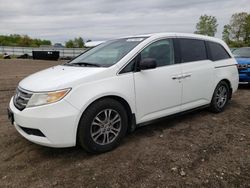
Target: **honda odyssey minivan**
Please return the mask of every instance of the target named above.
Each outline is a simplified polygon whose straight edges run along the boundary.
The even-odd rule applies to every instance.
[[[15,96],[10,100],[8,114],[10,119],[19,133],[28,140],[41,145],[53,147],[69,147],[78,144],[88,151],[95,153],[105,152],[114,148],[119,144],[127,132],[154,120],[198,108],[207,107],[214,113],[222,112],[238,86],[239,78],[236,62],[226,44],[218,39],[201,35],[170,33],[160,33],[154,34],[124,37],[102,43],[77,57],[70,62],[35,73],[22,80],[17,87]]]

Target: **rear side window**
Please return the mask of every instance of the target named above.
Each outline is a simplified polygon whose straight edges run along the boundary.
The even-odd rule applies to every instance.
[[[217,43],[213,42],[209,42],[211,41],[207,42],[208,44],[208,45],[210,52],[210,57],[211,55],[210,59],[213,61],[221,60],[231,58],[227,51],[225,50],[223,46]]]
[[[191,39],[179,39],[180,49],[182,60],[182,62],[189,62],[202,60],[206,60],[207,58],[206,48],[205,43],[203,40]]]

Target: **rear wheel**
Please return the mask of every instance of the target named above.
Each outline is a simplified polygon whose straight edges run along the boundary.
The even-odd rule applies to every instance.
[[[111,150],[117,146],[126,133],[128,125],[128,120],[127,116],[126,111],[122,105],[117,101],[113,99],[109,98],[105,98],[96,102],[89,107],[87,109],[82,116],[79,126],[78,131],[78,141],[81,146],[88,151],[92,153],[98,153],[105,152]]]
[[[217,113],[222,112],[227,104],[230,97],[230,90],[228,85],[225,81],[221,81],[217,86],[214,92],[212,100],[210,106],[210,110],[215,113]]]

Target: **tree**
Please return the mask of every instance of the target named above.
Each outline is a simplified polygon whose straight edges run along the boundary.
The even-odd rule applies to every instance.
[[[12,34],[10,35],[0,35],[0,45],[5,46],[16,46],[33,47],[39,47],[41,45],[51,45],[51,41],[47,40],[35,39],[30,38],[28,35],[24,35]]]
[[[244,27],[243,25],[243,30],[244,36],[243,34],[243,39],[246,45],[247,44],[249,47],[250,45],[250,14],[248,14],[249,15],[245,18]]]
[[[32,42],[32,40],[29,36],[25,35],[20,39],[20,40],[19,44],[24,47],[26,47],[31,46]]]
[[[222,38],[226,43],[230,43],[230,32],[231,28],[229,24],[228,24],[224,26],[222,34]]]
[[[236,47],[249,46],[250,44],[250,14],[249,14],[245,12],[240,12],[242,13],[236,13],[232,15],[230,20],[230,24],[225,25],[224,28],[222,35],[223,35],[223,39],[226,43],[232,47]]]
[[[75,42],[77,47],[79,48],[83,48],[84,47],[84,43],[83,38],[79,37],[80,38],[75,38]]]
[[[199,19],[199,21],[196,25],[196,29],[195,33],[198,34],[206,35],[210,36],[214,36],[217,31],[217,26],[218,26],[216,17],[212,16],[205,15],[201,15]]]
[[[65,43],[66,48],[74,48],[74,44],[73,40],[70,40]]]
[[[65,45],[67,49],[68,48],[83,48],[84,46],[84,42],[83,38],[79,37],[78,38],[74,38],[74,40],[70,40],[66,41]]]
[[[243,39],[244,35],[244,29],[245,21],[247,17],[248,14],[245,12],[241,12],[243,13],[236,13],[232,15],[230,22],[232,38],[237,41],[241,41],[239,40]]]

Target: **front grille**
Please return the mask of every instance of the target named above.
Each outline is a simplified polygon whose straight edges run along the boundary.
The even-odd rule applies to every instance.
[[[25,90],[19,87],[16,89],[16,93],[14,97],[14,103],[15,107],[21,111],[26,108],[28,102],[32,95],[32,92],[28,91]]]
[[[248,68],[248,64],[238,64],[238,69],[241,70],[246,70]]]

